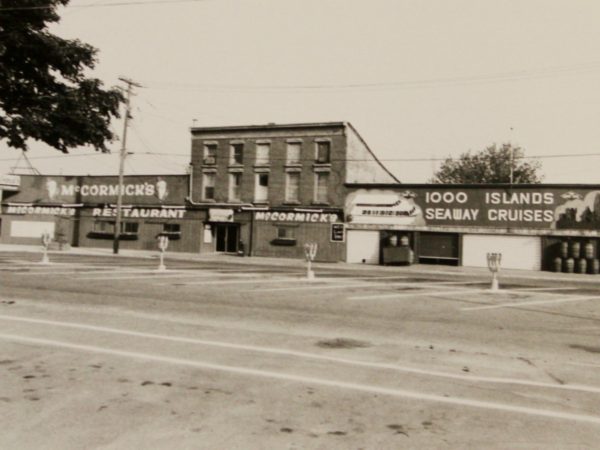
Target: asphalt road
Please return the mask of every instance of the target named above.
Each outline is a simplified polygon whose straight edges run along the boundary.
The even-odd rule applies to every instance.
[[[600,313],[600,283],[588,277],[564,279],[503,278],[500,293],[489,292],[489,277],[414,267],[376,268],[318,265],[316,280],[308,281],[301,265],[267,264],[257,259],[218,258],[208,261],[168,260],[166,272],[156,272],[156,259],[81,255],[53,255],[51,265],[39,264],[39,254],[0,252],[0,415],[2,422],[0,449],[164,448],[169,449],[335,449],[460,448],[596,448],[600,439]]]

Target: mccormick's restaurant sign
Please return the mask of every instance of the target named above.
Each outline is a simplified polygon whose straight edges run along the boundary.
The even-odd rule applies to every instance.
[[[338,221],[339,217],[337,213],[314,212],[308,210],[306,211],[269,211],[260,211],[256,212],[254,217],[256,221],[277,222],[306,223],[333,223]]]
[[[117,176],[55,176],[21,175],[19,192],[12,195],[4,195],[5,201],[14,203],[51,204],[115,204],[120,190],[124,204],[167,205],[184,205],[188,186],[188,177],[184,175],[145,176],[126,176],[120,189]]]
[[[591,229],[600,230],[600,186],[596,188],[538,186],[507,188],[509,187],[496,188],[490,186],[472,187],[451,187],[439,185],[412,187],[404,185],[396,189],[359,189],[348,196],[345,210],[348,224],[374,224],[404,226],[469,226],[478,227],[556,229]]]

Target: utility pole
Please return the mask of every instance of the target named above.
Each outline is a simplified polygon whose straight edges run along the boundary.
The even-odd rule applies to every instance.
[[[514,166],[514,142],[511,142],[510,145],[510,185],[514,184],[513,183],[514,171],[513,164]],[[513,134],[513,127],[510,127],[511,134],[511,138]]]
[[[127,78],[121,77],[118,79],[127,84],[127,93],[126,98],[124,124],[122,138],[122,145],[120,151],[118,182],[117,205],[116,217],[114,233],[113,248],[113,253],[118,255],[119,249],[119,242],[121,229],[123,185],[125,159],[127,154],[126,145],[128,123],[130,116],[130,102],[133,86],[138,87],[142,87],[141,85]]]

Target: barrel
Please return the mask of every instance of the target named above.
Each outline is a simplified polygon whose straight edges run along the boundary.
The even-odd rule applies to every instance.
[[[562,268],[562,258],[560,257],[555,257],[553,261],[553,266],[554,272],[561,272]]]
[[[588,240],[584,247],[585,258],[589,259],[593,259],[595,255],[594,248],[594,243],[590,240],[589,242]]]
[[[571,247],[571,256],[576,259],[580,257],[580,251],[581,247],[580,242],[576,241],[573,241]]]
[[[568,241],[562,241],[560,245],[560,256],[563,258],[567,258],[568,256]]]
[[[409,240],[408,236],[404,235],[400,237],[400,245],[404,247],[408,246],[409,244]]]
[[[573,273],[574,271],[574,259],[572,258],[566,258],[568,259],[564,259],[563,270],[563,272],[569,273]]]
[[[587,260],[584,258],[582,258],[577,261],[577,265],[576,270],[577,268],[577,273],[581,274],[585,274],[587,271]]]
[[[589,273],[594,274],[599,274],[600,272],[600,260],[596,258],[590,261],[589,268]]]

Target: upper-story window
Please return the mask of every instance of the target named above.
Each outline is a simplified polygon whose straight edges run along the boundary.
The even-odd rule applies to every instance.
[[[299,200],[300,172],[287,172],[286,175],[285,200],[287,202],[298,202]]]
[[[203,191],[202,190],[203,196],[203,200],[214,200],[215,196],[215,173],[204,173],[202,181]]]
[[[216,164],[217,152],[217,144],[213,143],[209,143],[211,144],[204,144],[203,160],[203,164],[208,165],[214,165]]]
[[[317,203],[328,203],[328,194],[329,176],[329,172],[316,172],[315,175],[315,192],[314,201]]]
[[[241,197],[241,189],[242,173],[231,173],[229,176],[229,201],[240,201]]]
[[[230,147],[230,164],[235,164],[239,165],[243,164],[244,143],[233,143]]]
[[[256,143],[256,165],[268,165],[270,156],[270,143]]]
[[[301,164],[301,156],[302,142],[288,142],[287,145],[286,164]]]
[[[331,143],[328,141],[318,141],[316,144],[316,158],[315,162],[321,164],[330,163],[330,151]]]
[[[255,202],[266,202],[268,199],[269,175],[268,173],[256,173],[255,198]]]

